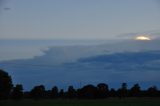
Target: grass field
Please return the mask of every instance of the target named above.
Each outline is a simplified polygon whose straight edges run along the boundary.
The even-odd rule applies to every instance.
[[[160,106],[160,98],[133,98],[119,99],[113,98],[115,99],[111,98],[113,99],[97,100],[40,100],[36,101],[32,100],[28,100],[14,101],[10,100],[4,101],[0,101],[0,106]]]

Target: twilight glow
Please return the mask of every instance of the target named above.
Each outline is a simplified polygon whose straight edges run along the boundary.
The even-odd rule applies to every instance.
[[[138,36],[134,39],[137,40],[151,40],[151,38],[150,37],[141,35],[142,36]]]

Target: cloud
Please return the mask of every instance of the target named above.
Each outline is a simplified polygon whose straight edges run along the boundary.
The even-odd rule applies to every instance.
[[[107,55],[101,55],[87,58],[83,58],[78,61],[79,63],[77,64],[81,64],[83,67],[82,63],[83,64],[89,63],[87,65],[91,67],[96,68],[112,70],[121,71],[144,71],[149,70],[153,71],[155,68],[157,71],[157,68],[160,69],[159,63],[158,63],[154,61],[160,60],[160,51],[148,51],[144,52],[130,52],[118,53]]]
[[[35,57],[31,59],[15,60],[3,62],[0,62],[0,67],[8,71],[13,77],[15,83],[20,83],[24,84],[26,88],[31,88],[32,85],[41,84],[50,85],[52,82],[61,85],[67,85],[75,83],[81,81],[88,83],[95,82],[100,82],[105,81],[114,82],[129,81],[133,82],[136,81],[151,82],[155,81],[160,82],[160,70],[159,72],[160,66],[160,50],[151,50],[147,51],[143,50],[139,51],[127,51],[118,52],[116,51],[110,54],[104,54],[104,52],[100,54],[88,55],[91,53],[97,51],[97,48],[93,48],[89,51],[88,47],[83,48],[84,47],[71,47],[62,47],[50,48],[44,55]],[[108,48],[105,44],[103,47]],[[156,42],[151,48],[157,44]],[[98,46],[100,50],[101,46]],[[149,47],[147,44],[147,48]],[[142,45],[145,46],[146,44]],[[127,45],[129,44],[124,44]]]
[[[139,32],[127,33],[118,35],[117,37],[120,37],[124,39],[132,39],[139,35],[146,35],[154,39],[160,39],[160,30],[159,29],[157,30],[147,31],[143,32]]]

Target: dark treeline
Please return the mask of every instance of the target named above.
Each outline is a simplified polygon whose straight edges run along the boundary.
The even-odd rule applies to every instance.
[[[128,97],[160,97],[160,90],[158,90],[156,86],[149,87],[147,90],[142,90],[139,84],[134,84],[129,90],[127,87],[127,83],[122,83],[121,87],[119,89],[115,90],[114,88],[110,88],[110,90],[108,85],[104,83],[100,83],[96,86],[92,85],[86,85],[81,88],[77,89],[76,90],[73,86],[69,86],[67,91],[62,90],[64,89],[59,89],[57,88],[59,87],[55,86],[50,90],[46,90],[44,85],[39,85],[34,87],[31,91],[25,92],[23,92],[23,87],[21,84],[13,85],[12,82],[11,76],[8,75],[8,73],[2,70],[0,70],[0,100],[7,99],[12,99],[16,100],[25,99],[33,99],[37,100],[42,99],[103,99],[111,97],[125,98]]]

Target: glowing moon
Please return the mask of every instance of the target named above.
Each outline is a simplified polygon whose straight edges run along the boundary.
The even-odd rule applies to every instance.
[[[138,36],[134,39],[137,40],[151,40],[151,38],[146,36]]]

